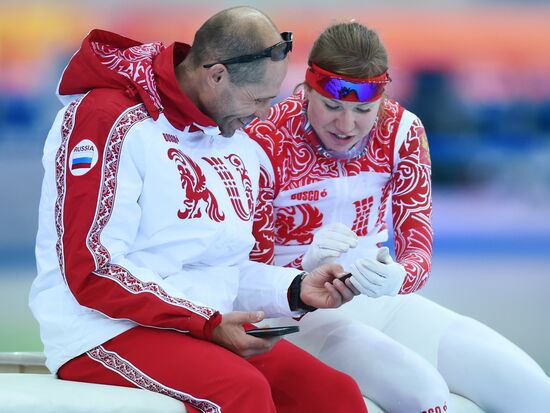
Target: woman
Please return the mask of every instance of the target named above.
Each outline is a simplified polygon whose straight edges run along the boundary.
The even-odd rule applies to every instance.
[[[384,95],[385,86],[390,82],[386,51],[375,32],[356,22],[332,25],[315,41],[309,57],[306,81],[293,95],[273,108],[265,121],[256,120],[247,129],[248,134],[261,145],[267,156],[262,176],[264,188],[259,198],[255,225],[256,245],[251,257],[260,261],[311,269],[325,262],[338,261],[353,274],[346,284],[362,295],[337,311],[308,313],[300,322],[302,332],[289,338],[329,364],[353,376],[365,394],[389,412],[453,412],[453,406],[449,402],[449,391],[466,396],[486,411],[505,412],[550,412],[550,380],[539,366],[519,348],[486,326],[444,308],[413,293],[423,286],[430,273],[432,253],[430,159],[426,136],[420,119]],[[390,195],[396,260],[392,259],[387,248],[380,246],[387,240],[386,205]]]

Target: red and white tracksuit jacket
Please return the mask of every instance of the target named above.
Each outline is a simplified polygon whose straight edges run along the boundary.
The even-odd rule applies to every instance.
[[[256,243],[251,257],[258,261],[300,268],[303,255],[312,241],[315,231],[329,223],[342,222],[351,228],[360,238],[359,246],[353,249],[339,260],[345,267],[357,259],[373,254],[379,244],[387,241],[386,206],[390,197],[397,262],[403,265],[407,273],[400,294],[412,293],[423,286],[430,274],[432,251],[431,202],[431,165],[426,135],[420,120],[394,101],[385,99],[363,155],[349,160],[339,160],[323,156],[314,149],[314,133],[307,120],[306,102],[301,91],[272,108],[266,121],[256,120],[246,129],[247,133],[262,146],[270,161],[262,170],[262,191],[254,225]]]
[[[205,115],[180,91],[173,67],[184,59],[189,45],[176,43],[166,48],[159,43],[143,44],[111,33],[95,30],[90,33],[63,73],[58,92],[65,107],[59,112],[45,143],[43,161],[45,173],[40,204],[36,254],[38,273],[30,291],[30,307],[40,326],[48,367],[53,372],[69,360],[137,325],[188,332],[192,336],[208,340],[221,319],[220,313],[236,310],[264,310],[269,316],[292,315],[287,298],[288,286],[299,271],[248,261],[248,255],[253,245],[252,226],[260,172],[259,156],[261,148],[240,131],[231,138],[221,136],[215,123]]]

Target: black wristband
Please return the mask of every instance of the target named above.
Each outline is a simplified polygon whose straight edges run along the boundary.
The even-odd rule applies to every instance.
[[[292,311],[300,310],[304,310],[308,312],[315,311],[317,308],[304,303],[301,299],[300,295],[301,291],[301,283],[307,274],[306,272],[302,272],[295,277],[291,284],[289,288],[289,304]]]

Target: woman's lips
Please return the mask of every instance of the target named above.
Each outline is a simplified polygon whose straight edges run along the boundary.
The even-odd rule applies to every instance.
[[[329,132],[332,138],[341,141],[348,141],[354,138],[354,136],[352,135],[338,134],[331,132]]]

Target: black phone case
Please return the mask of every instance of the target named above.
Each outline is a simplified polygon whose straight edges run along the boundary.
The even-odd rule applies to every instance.
[[[253,329],[245,331],[246,333],[253,336],[262,338],[280,336],[292,333],[299,332],[299,326],[282,326],[284,327],[260,328]]]
[[[343,282],[347,279],[351,277],[353,275],[350,273],[345,273],[345,274],[339,277],[336,277]]]

